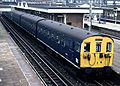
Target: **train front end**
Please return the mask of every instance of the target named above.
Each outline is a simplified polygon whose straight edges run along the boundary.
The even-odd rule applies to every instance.
[[[99,68],[97,69],[101,68],[108,67],[112,66],[113,58],[113,41],[110,37],[104,36],[93,36],[89,37],[83,40],[81,47],[80,60],[80,67],[85,68],[90,68],[92,69]]]

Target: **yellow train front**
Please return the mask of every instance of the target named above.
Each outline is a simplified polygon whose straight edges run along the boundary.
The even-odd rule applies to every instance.
[[[112,66],[113,58],[113,43],[114,43],[112,39],[111,38],[107,36],[102,36],[102,35],[100,36],[95,36],[89,37],[83,40],[82,44],[81,45],[80,60],[80,67],[85,68],[86,70],[86,72],[91,73],[90,69],[95,69],[108,68]],[[88,71],[86,68],[86,67],[89,69]]]

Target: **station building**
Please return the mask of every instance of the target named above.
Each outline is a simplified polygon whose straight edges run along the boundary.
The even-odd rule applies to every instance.
[[[8,4],[6,3],[11,2],[10,5],[13,3],[17,3],[19,4],[15,6],[12,8],[30,13],[36,15],[46,18],[63,23],[82,28],[84,28],[84,20],[89,19],[89,5],[88,3],[92,2],[93,6],[92,9],[92,13],[93,17],[92,19],[98,20],[99,16],[100,18],[104,19],[110,19],[114,21],[115,19],[120,20],[120,11],[118,5],[119,7],[120,1],[118,0],[2,0],[3,5],[4,4]],[[117,11],[113,8],[118,7]],[[99,15],[99,13],[103,13],[101,15],[101,18]]]
[[[113,8],[107,8],[109,7],[105,8],[107,7],[103,8],[103,15],[100,17],[111,20],[115,20],[116,17],[116,20],[120,20],[120,8],[115,9]]]
[[[84,28],[84,20],[86,20],[86,15],[90,14],[89,13],[89,5],[87,4],[82,5],[74,7],[64,6],[48,6],[50,5],[46,6],[41,6],[38,4],[39,5],[34,4],[36,5],[28,5],[24,4],[20,6],[13,6],[14,9],[26,12],[32,14],[46,18],[59,22],[74,26],[81,28]],[[97,7],[92,7],[92,12],[95,16],[96,13],[96,15],[100,13],[103,13],[103,10],[101,8]]]

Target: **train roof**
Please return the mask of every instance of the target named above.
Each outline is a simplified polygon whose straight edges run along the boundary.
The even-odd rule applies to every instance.
[[[45,18],[37,16],[30,14],[25,13],[21,16],[24,17],[25,17],[33,21],[30,22],[35,21],[35,23],[38,21],[46,19]]]
[[[14,10],[10,12],[20,15],[24,14],[24,12],[16,11],[18,10]]]
[[[23,12],[15,10],[12,11],[12,12],[19,15],[22,15],[22,17],[25,17],[29,19],[37,22],[37,21],[45,19],[46,18],[44,18],[30,14]]]
[[[33,15],[18,11],[13,11],[13,12],[18,14],[22,14],[22,17],[25,17],[33,21],[35,21],[35,23],[39,22],[37,23],[40,24],[46,27],[54,30],[58,32],[58,33],[62,33],[67,36],[73,39],[73,40],[82,41],[86,38],[93,36],[105,36],[107,35],[102,35],[98,33],[93,32],[82,29],[81,29],[77,27],[72,26],[57,22],[52,20],[48,20],[44,18],[37,16]],[[109,37],[108,35],[107,37]]]
[[[58,32],[60,32],[69,37],[73,39],[78,41],[82,41],[86,38],[91,36],[100,35],[102,35],[97,33],[96,33],[81,29],[77,27],[72,26],[60,23],[50,20],[42,20],[44,21],[40,21],[39,24],[43,25]]]

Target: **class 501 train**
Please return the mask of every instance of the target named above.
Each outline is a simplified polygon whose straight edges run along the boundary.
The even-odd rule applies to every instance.
[[[114,42],[111,37],[88,31],[75,27],[67,25],[50,20],[44,18],[29,14],[17,11],[13,11],[9,12],[5,12],[2,14],[20,26],[25,30],[36,38],[44,44],[62,57],[67,61],[72,64],[79,69],[84,68],[89,68],[94,69],[99,68],[110,67],[112,66],[113,58],[113,46]]]

